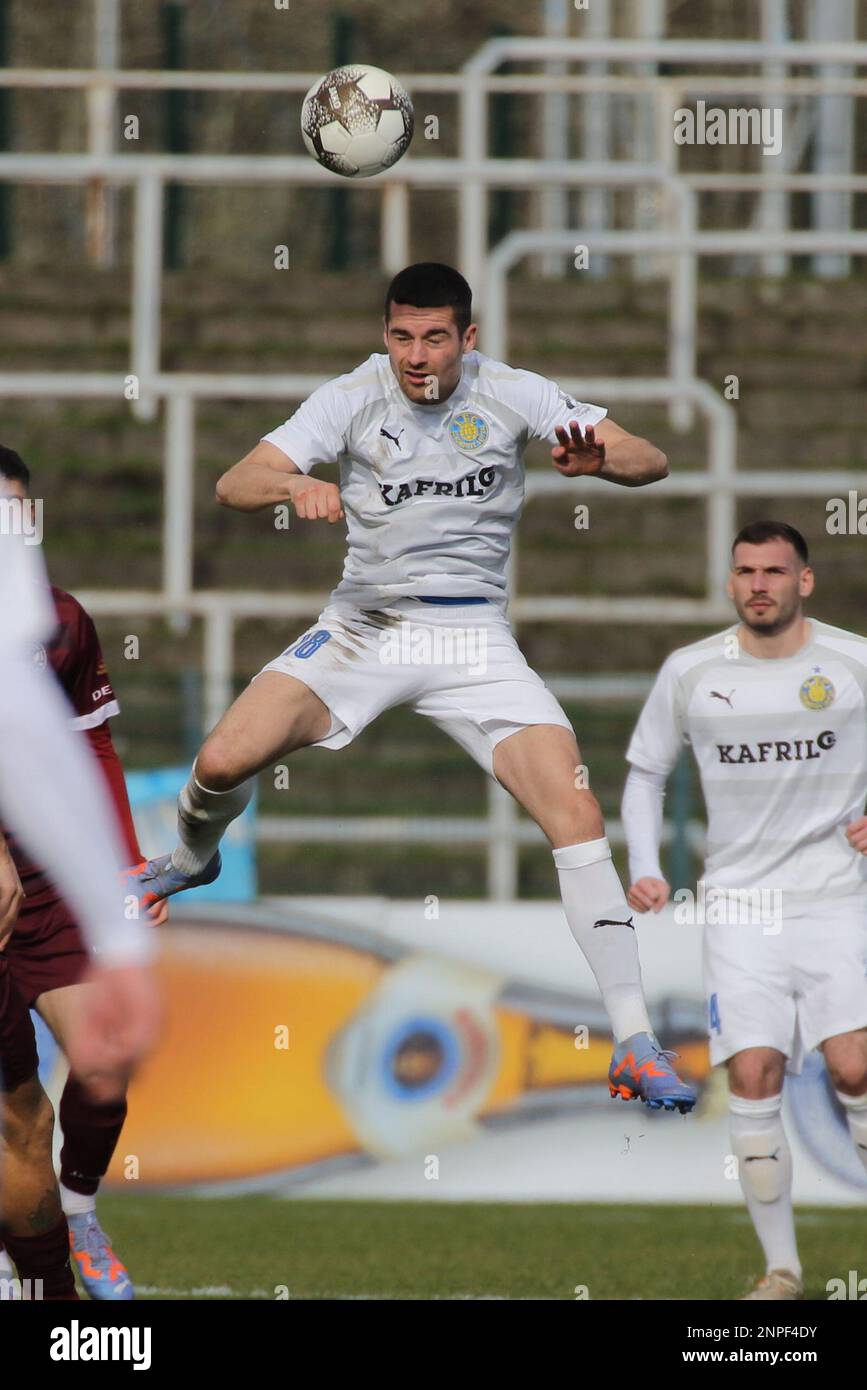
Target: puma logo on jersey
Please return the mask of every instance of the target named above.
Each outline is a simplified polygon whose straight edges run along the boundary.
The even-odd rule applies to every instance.
[[[447,482],[431,478],[423,478],[415,479],[411,482],[379,484],[380,491],[387,506],[394,506],[413,497],[428,495],[439,497],[478,497],[483,498],[497,476],[495,468],[489,466],[454,482]]]
[[[631,916],[628,921],[624,921],[617,919],[600,919],[594,922],[594,929],[605,925],[624,925],[634,930],[633,918]]]
[[[733,708],[731,698],[734,693],[734,689],[726,695],[713,689],[710,693],[710,698],[717,698],[726,702],[730,708]]]
[[[403,428],[400,429],[397,436],[391,435],[384,427],[380,429],[380,435],[383,436],[393,442],[398,449],[400,447],[399,443],[400,437],[404,432]]]

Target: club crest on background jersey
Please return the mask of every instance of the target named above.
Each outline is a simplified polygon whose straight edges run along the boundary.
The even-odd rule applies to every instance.
[[[456,445],[461,451],[474,452],[483,446],[488,441],[490,430],[487,421],[481,416],[473,412],[461,412],[455,416],[449,427],[450,434]]]
[[[836,695],[835,687],[830,679],[818,673],[814,673],[801,684],[799,693],[802,704],[809,710],[824,710],[832,704]]]

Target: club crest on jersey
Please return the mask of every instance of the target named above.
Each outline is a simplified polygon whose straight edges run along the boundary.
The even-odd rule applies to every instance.
[[[802,704],[808,709],[818,711],[828,708],[834,701],[836,694],[835,687],[830,679],[815,672],[801,684],[799,693]]]
[[[474,452],[485,445],[489,437],[490,430],[487,421],[481,416],[473,412],[461,412],[455,416],[449,427],[450,434],[458,448],[466,452]]]
[[[31,657],[34,664],[38,669],[45,669],[47,665],[47,657],[46,648],[40,643],[36,643],[31,648]]]

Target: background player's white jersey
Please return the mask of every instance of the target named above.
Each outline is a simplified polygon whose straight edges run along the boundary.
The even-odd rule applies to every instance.
[[[356,370],[319,387],[287,422],[265,436],[306,473],[318,464],[340,460],[340,492],[347,521],[349,549],[341,582],[333,599],[370,608],[401,596],[424,595],[478,597],[504,601],[511,534],[524,500],[523,452],[530,438],[547,439],[556,444],[555,427],[576,419],[582,426],[598,424],[607,410],[575,401],[552,382],[532,372],[512,368],[474,351],[464,355],[462,377],[454,393],[441,403],[414,404],[402,392],[386,354],[374,354]]]
[[[645,705],[627,750],[629,763],[652,772],[669,773],[684,743],[691,745],[699,768],[708,817],[705,881],[710,886],[734,889],[782,889],[784,911],[821,898],[863,895],[867,886],[867,859],[851,848],[845,837],[845,826],[863,814],[867,775],[867,639],[812,619],[810,640],[796,655],[781,659],[757,659],[739,648],[737,626],[676,651],[666,660]]]

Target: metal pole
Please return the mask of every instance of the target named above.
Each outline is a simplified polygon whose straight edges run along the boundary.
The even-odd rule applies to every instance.
[[[88,260],[102,268],[111,268],[116,262],[116,190],[100,177],[88,182],[86,197],[86,237]],[[88,152],[98,156],[109,156],[114,153],[117,103],[115,89],[107,84],[97,84],[87,88],[88,138]],[[114,72],[120,65],[120,17],[118,0],[94,0],[94,68]]]
[[[163,572],[163,592],[169,601],[187,602],[192,591],[193,573],[193,495],[195,404],[191,396],[178,393],[168,396],[165,407],[164,463]],[[168,620],[174,631],[188,631],[190,624],[189,613],[173,613]]]
[[[185,212],[186,190],[179,183],[169,182],[166,189],[165,208],[165,263],[167,268],[178,269],[183,263],[183,228]],[[162,0],[161,19],[163,33],[164,67],[172,72],[184,67],[184,24],[186,15],[185,0]],[[188,147],[186,119],[187,109],[187,93],[177,88],[164,92],[163,111],[164,141],[166,149],[172,153],[185,153]]]
[[[487,249],[488,197],[487,185],[468,179],[462,179],[459,197],[460,221],[460,268],[472,288],[477,310],[483,301],[483,275]],[[468,72],[461,96],[461,155],[465,161],[482,161],[486,158],[488,137],[488,105],[486,91],[479,77]]]
[[[583,157],[590,162],[601,162],[610,158],[610,99],[607,93],[585,95],[583,129]],[[608,191],[600,187],[585,191],[582,197],[583,224],[588,233],[609,229],[611,224],[610,209],[611,203]],[[604,39],[610,36],[610,18],[609,0],[594,0],[586,14],[585,33],[588,39]],[[603,277],[610,270],[607,255],[590,255],[589,272],[593,278]],[[586,70],[589,75],[606,75],[608,71],[607,62],[587,62]]]
[[[131,370],[138,379],[139,395],[131,404],[134,418],[148,422],[156,417],[157,400],[148,389],[150,380],[159,370],[160,354],[163,200],[163,183],[158,173],[140,174],[136,187],[133,268]]]
[[[405,183],[390,182],[384,185],[381,206],[381,262],[383,270],[390,275],[395,275],[411,261],[410,249],[410,219],[409,186]]]
[[[785,191],[766,189],[760,195],[758,214],[758,227],[772,235],[785,229],[789,221],[789,198]],[[762,40],[771,43],[784,43],[789,36],[787,13],[787,0],[762,0],[761,18]],[[777,94],[771,99],[782,110],[783,142],[782,154],[776,160],[763,158],[759,161],[764,173],[780,173],[789,169],[792,152],[789,148],[791,137],[789,104],[783,94]],[[778,277],[788,274],[790,269],[789,258],[778,252],[763,256],[760,263],[762,273],[767,276]],[[785,78],[789,75],[786,63],[767,59],[762,66],[763,76],[769,79]]]
[[[488,898],[493,901],[503,902],[515,900],[518,895],[518,854],[517,825],[518,815],[516,803],[508,792],[492,778],[488,785]]]
[[[0,260],[8,259],[13,249],[12,210],[14,190],[9,181],[3,180],[0,184]],[[11,115],[13,98],[10,90],[4,87],[0,92],[0,151],[5,151],[10,149],[12,124]],[[9,0],[0,0],[0,67],[5,67],[8,62]]]
[[[551,92],[544,95],[542,101],[542,156],[544,160],[567,160],[569,155],[569,100],[566,92]],[[538,222],[543,231],[561,230],[569,224],[567,189],[547,185],[537,196]],[[543,28],[545,36],[551,38],[568,36],[568,12],[566,0],[544,0],[543,13]],[[564,257],[547,254],[538,258],[537,271],[543,278],[562,278],[564,271]],[[546,75],[561,76],[567,72],[567,64],[560,62],[549,62],[544,68]]]
[[[852,173],[854,157],[854,108],[851,96],[823,94],[818,97],[818,124],[814,144],[814,168],[817,173]],[[810,36],[818,41],[854,42],[856,34],[855,0],[812,0],[809,12]],[[852,222],[852,199],[850,193],[823,191],[812,196],[812,225],[819,231],[851,230]],[[813,270],[819,277],[847,277],[851,272],[849,257],[837,254],[822,254],[813,258]],[[852,77],[854,68],[844,65],[822,65],[822,75],[826,78]]]
[[[232,701],[233,693],[235,615],[229,607],[218,603],[208,613],[205,621],[204,642],[205,698],[204,720],[206,734],[213,729]]]
[[[657,154],[657,109],[653,93],[636,94],[633,103],[633,127],[632,156],[637,160],[650,163],[666,161],[666,153]],[[635,10],[636,38],[657,40],[664,36],[667,22],[665,0],[642,0]],[[660,205],[664,195],[659,188],[642,187],[635,192],[635,226],[641,230],[658,226]],[[654,258],[638,256],[632,260],[632,274],[637,279],[656,277],[662,273],[662,268]],[[652,62],[636,66],[636,75],[655,79],[658,75],[658,63]],[[673,146],[673,124],[666,131],[667,143]]]
[[[669,305],[668,360],[669,374],[676,382],[687,383],[696,376],[696,348],[698,305],[698,266],[695,250],[683,251],[667,263],[669,279]],[[696,229],[696,209],[697,195],[693,189],[681,186],[678,191],[676,215],[678,234],[686,240],[692,237]],[[669,420],[672,427],[683,434],[691,428],[694,420],[694,411],[692,399],[681,393],[674,393],[669,406]],[[671,199],[674,190],[666,190],[667,196]]]

